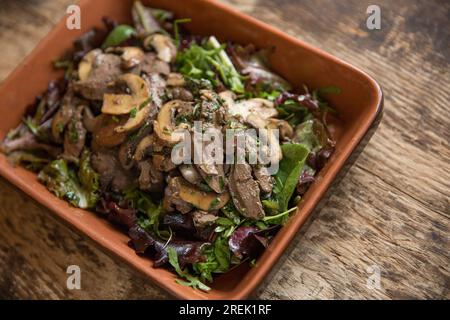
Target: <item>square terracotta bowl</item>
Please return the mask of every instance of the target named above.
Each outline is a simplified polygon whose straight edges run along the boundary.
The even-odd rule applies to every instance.
[[[358,146],[362,146],[378,123],[382,113],[382,93],[378,84],[365,73],[336,58],[259,21],[212,0],[154,0],[143,3],[172,11],[180,18],[190,17],[192,21],[187,27],[192,32],[205,35],[214,35],[223,41],[229,40],[243,44],[252,43],[261,48],[274,47],[274,51],[270,58],[271,68],[299,87],[304,83],[313,89],[332,85],[342,88],[342,93],[331,97],[330,102],[337,110],[342,121],[338,128],[339,134],[335,153],[305,196],[296,213],[277,235],[254,268],[242,266],[216,279],[210,292],[197,291],[177,284],[175,275],[166,270],[152,268],[152,260],[137,256],[127,244],[128,237],[91,212],[76,209],[54,196],[39,183],[34,174],[22,168],[10,165],[4,155],[0,153],[0,174],[50,210],[70,226],[89,237],[102,247],[120,258],[176,297],[186,299],[243,299],[248,297],[269,272],[337,176],[358,152]],[[73,41],[91,28],[102,26],[101,17],[106,16],[123,23],[131,22],[130,10],[133,0],[114,1],[106,0],[83,0],[79,3],[82,15],[82,30],[67,30],[65,18],[45,37],[33,51],[0,86],[0,137],[4,138],[8,131],[19,124],[27,106],[34,101],[35,97],[45,90],[49,81],[61,77],[61,73],[54,71],[51,62],[71,47]]]

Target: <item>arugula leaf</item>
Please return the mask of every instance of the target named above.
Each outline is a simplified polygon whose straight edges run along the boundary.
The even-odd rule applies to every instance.
[[[188,49],[178,52],[176,61],[178,69],[178,71],[187,77],[199,80],[203,79],[208,80],[214,85],[218,85],[218,78],[220,78],[226,86],[236,93],[244,93],[244,86],[240,75],[236,70],[230,59],[224,50],[225,46],[220,44],[215,37],[210,37],[206,43],[201,46],[193,43]]]
[[[220,50],[218,54],[218,61],[213,61],[213,63],[220,73],[221,77],[225,84],[229,86],[231,90],[237,93],[244,93],[244,86],[241,80],[241,75],[237,71],[228,55],[226,54],[225,49],[213,35],[209,39],[207,44],[211,47],[215,49]]]
[[[229,201],[223,208],[222,206],[221,212],[230,220],[235,224],[233,225],[239,225],[241,222],[241,218],[239,213],[236,209],[232,201]]]
[[[182,270],[180,266],[178,261],[178,257],[177,253],[175,249],[170,246],[166,249],[169,257],[169,262],[171,265],[175,270],[179,276],[187,280],[187,281],[176,280],[178,281],[176,282],[182,285],[191,287],[195,289],[199,289],[204,291],[208,291],[212,289],[206,285],[199,280],[198,277],[194,276],[190,274],[186,271]]]
[[[228,243],[227,238],[221,237],[219,237],[215,240],[214,245],[214,253],[219,265],[221,270],[225,272],[229,269],[230,265],[231,253]]]
[[[204,249],[203,254],[206,258],[206,261],[193,264],[193,268],[196,273],[199,274],[201,280],[206,282],[213,282],[213,273],[217,273],[217,270],[219,270],[219,264],[216,258],[214,251],[214,247],[212,246],[208,246],[208,247]]]

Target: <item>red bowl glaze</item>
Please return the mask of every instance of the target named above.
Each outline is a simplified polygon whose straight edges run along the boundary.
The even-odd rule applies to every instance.
[[[11,166],[3,154],[0,155],[0,174],[49,209],[70,226],[84,234],[147,276],[157,284],[178,298],[191,299],[244,299],[258,286],[274,265],[337,176],[356,156],[373,131],[381,118],[383,101],[382,91],[376,81],[360,70],[326,53],[257,20],[212,0],[156,0],[143,2],[152,6],[172,10],[179,18],[190,17],[193,22],[185,26],[194,33],[217,36],[222,41],[229,40],[244,44],[252,43],[261,48],[275,47],[270,59],[272,68],[292,83],[299,86],[305,84],[314,89],[332,85],[342,88],[342,94],[330,96],[330,101],[337,110],[341,121],[336,124],[336,130],[339,134],[335,153],[309,190],[300,204],[297,212],[279,232],[253,269],[244,265],[216,279],[210,292],[197,291],[175,283],[176,276],[167,270],[153,268],[151,260],[136,255],[127,244],[127,236],[93,213],[71,207],[65,202],[55,197],[38,182],[34,174],[22,168]],[[4,138],[7,132],[18,125],[27,106],[34,101],[35,97],[45,90],[49,81],[61,77],[61,73],[52,69],[52,61],[62,55],[72,44],[75,39],[94,26],[102,27],[101,17],[106,16],[121,22],[129,22],[132,0],[115,1],[103,0],[83,0],[79,3],[82,14],[82,30],[67,30],[64,18],[39,44],[33,51],[0,86],[0,112],[6,116],[0,117],[0,139]]]

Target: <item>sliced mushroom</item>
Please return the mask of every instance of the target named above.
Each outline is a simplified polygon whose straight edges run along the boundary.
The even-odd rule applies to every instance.
[[[142,72],[148,74],[157,74],[168,75],[170,72],[170,65],[167,63],[157,58],[155,53],[151,52],[147,52],[143,61],[139,67]]]
[[[227,204],[230,199],[230,196],[228,192],[226,192],[219,194],[212,192],[206,192],[199,189],[182,178],[180,177],[171,178],[171,182],[177,191],[179,198],[189,204],[198,209],[205,211],[212,211],[220,209]]]
[[[173,120],[175,113],[183,108],[187,105],[191,106],[190,103],[179,100],[173,100],[163,105],[157,117],[157,119],[154,123],[154,130],[158,138],[164,143],[171,146],[176,144],[183,140],[183,136],[179,134],[174,134],[177,128],[176,127]],[[180,129],[182,129],[183,125],[179,125]]]
[[[144,159],[147,154],[148,150],[152,147],[154,143],[154,139],[153,135],[149,135],[149,136],[144,137],[139,143],[134,154],[134,158],[136,161],[140,161]]]
[[[93,65],[94,61],[98,55],[102,54],[102,50],[100,49],[94,49],[86,54],[80,62],[78,68],[78,77],[80,81],[86,81],[88,78],[93,68]]]
[[[261,149],[265,154],[266,155],[266,159],[270,159],[271,164],[272,163],[277,163],[282,160],[283,155],[282,152],[279,140],[279,134],[275,134],[277,129],[269,129],[265,130],[260,130],[260,140],[261,138],[268,143],[263,145]]]
[[[151,113],[152,107],[151,105],[148,105],[138,111],[134,117],[130,117],[125,124],[117,127],[113,130],[117,133],[122,133],[136,130],[143,126],[146,121]]]
[[[138,109],[142,110],[148,100],[150,96],[150,91],[147,83],[144,79],[139,76],[129,73],[123,75],[119,77],[118,81],[125,83],[131,92],[131,94],[105,94],[102,109],[102,113],[114,115],[120,115],[129,114],[133,109],[137,110]]]
[[[245,122],[250,114],[257,115],[264,120],[275,117],[279,114],[278,113],[275,107],[274,103],[266,99],[258,98],[253,98],[255,99],[246,100],[238,102],[228,106],[228,111],[230,115],[243,117],[242,118]]]
[[[284,120],[271,118],[267,120],[267,128],[272,129],[278,129],[281,140],[283,140],[292,139],[294,135],[294,130],[290,124],[286,121]]]
[[[228,192],[226,192],[219,194],[212,192],[208,192],[202,191],[192,185],[181,179],[179,181],[179,186],[180,198],[185,201],[191,204],[195,207],[202,210],[207,211],[211,211],[218,210],[225,206],[228,202],[230,200],[230,196]]]
[[[125,69],[130,69],[142,63],[145,57],[145,55],[143,51],[138,47],[114,47],[116,48],[111,48],[106,52],[112,52],[117,53],[121,55],[122,63],[122,67]]]
[[[248,124],[254,128],[259,129],[261,129],[266,128],[267,124],[266,120],[263,118],[258,114],[254,113],[250,113],[247,117],[245,121]]]
[[[167,63],[174,62],[177,54],[177,49],[171,38],[165,35],[161,34],[154,34],[144,39],[144,47],[148,48],[153,47],[157,53],[158,58],[163,61]]]
[[[234,205],[243,216],[250,219],[258,220],[263,219],[265,215],[260,198],[260,190],[257,182],[253,179],[250,165],[246,163],[236,164],[232,170],[229,180],[229,187],[232,197]]]
[[[193,165],[189,165],[185,164],[178,167],[183,177],[184,178],[190,183],[197,186],[201,184],[203,180],[202,177],[197,170]]]
[[[227,90],[229,91],[224,91],[220,93],[219,92],[219,97],[224,101],[227,106],[231,106],[235,104],[236,95],[234,92]]]
[[[185,85],[186,83],[186,82],[182,74],[176,73],[170,73],[168,76],[167,80],[167,84],[168,86],[177,87],[181,87]]]

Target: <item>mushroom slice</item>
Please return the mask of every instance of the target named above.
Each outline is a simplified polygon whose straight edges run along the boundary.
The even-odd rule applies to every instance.
[[[229,107],[234,105],[235,104],[236,94],[232,91],[231,91],[227,90],[229,91],[224,91],[218,94],[221,99],[224,100],[225,104]]]
[[[138,129],[145,123],[147,119],[151,112],[151,107],[152,106],[148,105],[147,106],[139,110],[134,117],[130,117],[127,122],[123,125],[119,126],[115,128],[115,132],[120,133],[137,130]]]
[[[142,78],[134,74],[129,73],[123,75],[119,77],[118,81],[126,84],[131,92],[131,95],[123,94],[104,94],[104,99],[102,109],[102,113],[114,115],[122,115],[130,113],[134,109],[142,109],[142,107],[148,100],[150,96],[150,91],[147,82]]]
[[[256,129],[266,129],[264,130],[259,130],[260,139],[267,142],[262,146],[261,145],[261,150],[266,154],[265,158],[270,160],[272,162],[277,162],[281,161],[282,157],[282,152],[279,141],[279,137],[281,133],[281,129],[276,125],[271,124],[270,120],[277,120],[275,119],[264,119],[259,115],[252,113],[247,116],[246,122]],[[290,127],[287,121],[286,124]]]
[[[292,139],[294,135],[294,130],[290,124],[286,121],[284,120],[271,118],[267,120],[267,128],[270,129],[278,129],[280,134],[280,138],[283,140],[290,139]]]
[[[144,60],[145,56],[144,51],[137,47],[115,47],[117,48],[112,48],[108,51],[120,54],[121,56],[122,61],[122,65],[124,69],[130,69],[140,64]]]
[[[212,192],[206,192],[199,189],[193,185],[189,183],[180,177],[174,177],[174,184],[177,188],[180,199],[190,204],[196,208],[205,211],[213,211],[218,210],[225,206],[230,200],[230,196],[228,192],[226,192],[219,194]]]
[[[252,113],[248,115],[245,121],[246,123],[250,125],[254,128],[257,129],[261,129],[265,128],[267,124],[265,119],[260,116],[260,115],[253,113]]]
[[[265,120],[269,118],[273,118],[277,116],[278,112],[275,107],[274,103],[269,100],[260,98],[255,98],[253,99],[245,100],[234,104],[228,105],[228,111],[231,115],[236,116],[241,116],[244,122],[250,114],[254,114]]]
[[[197,170],[193,165],[185,164],[179,166],[179,169],[183,178],[187,180],[190,183],[197,186],[201,184],[203,180],[202,177]]]
[[[168,76],[167,81],[167,85],[169,86],[176,87],[180,87],[185,86],[186,82],[182,74],[178,73],[170,73]]]
[[[134,154],[134,158],[136,161],[140,161],[145,158],[147,151],[152,147],[154,143],[154,139],[153,135],[149,135],[149,136],[144,137],[139,143]]]
[[[181,110],[187,105],[192,105],[189,103],[184,101],[178,100],[172,100],[163,105],[157,117],[157,119],[154,123],[154,131],[159,139],[164,143],[168,145],[174,145],[180,142],[184,137],[180,134],[173,134],[177,128],[173,122],[173,118],[176,111]],[[181,125],[179,128],[181,129]]]
[[[80,81],[85,81],[88,79],[89,75],[91,72],[95,58],[102,53],[102,49],[94,49],[86,54],[83,58],[79,64],[78,69],[78,76]]]
[[[174,62],[177,54],[177,49],[171,38],[165,35],[159,34],[154,34],[144,39],[144,47],[148,48],[153,47],[157,53],[158,58],[163,61],[167,63]]]

